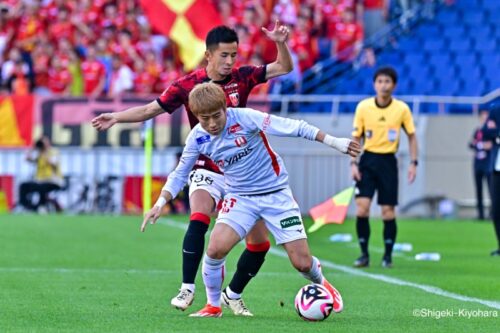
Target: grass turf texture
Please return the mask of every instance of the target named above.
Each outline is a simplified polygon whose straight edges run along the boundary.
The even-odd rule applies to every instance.
[[[188,314],[201,308],[205,303],[204,287],[199,275],[197,282],[197,294],[194,305],[184,313],[169,307],[170,298],[176,294],[181,280],[181,246],[184,232],[180,226],[187,217],[167,217],[178,222],[150,226],[144,235],[139,232],[141,217],[0,215],[0,332],[239,332],[426,332],[497,332],[500,324],[500,311],[475,303],[465,302],[427,293],[419,289],[391,284],[325,267],[325,274],[343,294],[346,310],[319,323],[304,322],[296,315],[293,305],[295,294],[306,282],[291,266],[287,259],[269,253],[260,274],[247,288],[244,297],[255,318],[240,318],[225,310],[223,318],[188,318]],[[415,250],[409,254],[399,254],[394,257],[395,269],[388,270],[380,267],[382,244],[381,221],[373,219],[371,223],[371,268],[363,271],[436,287],[465,296],[496,301],[500,300],[500,258],[488,256],[495,243],[491,224],[465,221],[400,220],[398,242],[411,242]],[[308,236],[312,252],[321,259],[349,267],[360,252],[355,243],[331,243],[328,239],[332,233],[355,233],[353,220],[343,225],[327,226]],[[412,259],[415,252],[436,251],[442,254],[441,262],[419,262]],[[419,317],[412,315],[415,309],[455,312],[453,317]],[[237,259],[243,248],[238,245],[228,258],[226,285],[232,276]],[[490,313],[495,312],[497,317],[464,317],[459,310],[479,310]]]

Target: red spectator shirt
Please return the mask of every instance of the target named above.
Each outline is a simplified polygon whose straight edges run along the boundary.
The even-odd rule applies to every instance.
[[[84,85],[84,94],[91,94],[97,87],[100,81],[105,75],[105,69],[103,65],[98,60],[91,61],[85,60],[81,65],[83,79]]]
[[[156,81],[156,77],[152,75],[148,71],[144,71],[141,73],[137,73],[134,79],[134,91],[141,94],[149,93],[153,92],[154,84]]]
[[[351,60],[353,56],[353,50],[347,51],[350,47],[352,47],[359,41],[363,41],[363,29],[359,24],[355,23],[345,24],[347,23],[337,23],[335,27],[335,37],[337,41],[337,57],[341,60]]]
[[[66,69],[57,70],[52,68],[48,72],[48,87],[52,93],[60,93],[64,92],[67,87],[71,82],[71,73]]]
[[[244,66],[233,69],[231,74],[226,77],[223,81],[212,81],[213,82],[220,85],[224,91],[228,107],[245,107],[252,88],[259,84],[266,82],[266,65],[261,66]],[[164,91],[157,100],[161,107],[170,114],[176,110],[183,104],[185,108],[192,129],[199,121],[190,110],[188,103],[188,96],[192,89],[198,84],[211,81],[207,75],[206,68],[201,68],[177,80]],[[214,172],[220,173],[219,168],[207,156],[200,156],[195,168],[204,168]]]
[[[75,28],[73,24],[69,21],[65,22],[60,22],[56,21],[55,23],[50,25],[49,28],[49,36],[52,41],[56,42],[61,39],[66,39],[72,42],[74,41],[73,39],[74,31],[75,33]]]
[[[384,0],[365,0],[363,1],[364,9],[367,10],[384,9],[385,5]]]

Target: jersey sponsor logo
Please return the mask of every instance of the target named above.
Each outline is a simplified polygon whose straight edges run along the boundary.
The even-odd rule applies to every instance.
[[[201,137],[196,138],[196,141],[198,145],[204,144],[205,143],[210,142],[211,138],[210,140],[210,135],[206,135]]]
[[[229,98],[233,107],[235,107],[239,105],[239,93],[237,92],[233,93],[231,93],[229,94]]]
[[[280,224],[282,229],[288,228],[293,226],[296,225],[301,225],[301,220],[299,216],[294,216],[280,220]]]
[[[268,115],[264,118],[262,125],[262,129],[264,132],[271,123],[271,117],[272,116]]]
[[[245,146],[247,143],[247,141],[245,137],[243,136],[239,137],[238,136],[235,140],[236,145],[239,147]]]
[[[233,125],[228,128],[228,134],[233,134],[237,132],[242,130],[242,129],[241,125],[237,123],[238,124]]]
[[[238,84],[236,83],[232,83],[228,85],[225,85],[224,88],[226,90],[237,88],[238,88]]]
[[[215,162],[218,167],[222,168],[225,166],[229,166],[239,161],[245,157],[250,154],[250,153],[253,149],[249,147],[248,147],[243,150],[232,156],[223,160],[219,160]]]

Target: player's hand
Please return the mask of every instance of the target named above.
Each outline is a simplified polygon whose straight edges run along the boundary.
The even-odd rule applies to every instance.
[[[268,38],[275,42],[282,43],[286,41],[287,41],[289,34],[289,29],[287,26],[283,25],[280,24],[279,20],[275,20],[275,25],[272,31],[270,31],[264,27],[260,29],[265,33]]]
[[[350,142],[347,148],[346,154],[350,155],[350,156],[355,158],[356,157],[360,154],[361,150],[360,144],[358,142],[350,140]]]
[[[411,164],[408,171],[408,180],[409,184],[413,183],[416,178],[416,169],[417,169],[416,165],[412,164]]]
[[[160,216],[161,214],[161,209],[157,206],[153,206],[153,208],[152,208],[145,214],[143,222],[141,226],[141,232],[144,232],[149,221],[150,223],[151,224],[155,224]]]
[[[93,127],[100,131],[109,129],[111,127],[115,124],[117,123],[117,121],[115,117],[112,113],[104,113],[92,119],[91,123]]]
[[[360,172],[357,164],[353,163],[352,165],[351,163],[351,172],[352,178],[356,181],[360,181],[362,176]]]

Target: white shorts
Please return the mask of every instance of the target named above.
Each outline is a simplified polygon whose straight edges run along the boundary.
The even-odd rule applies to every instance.
[[[290,189],[287,188],[277,192],[265,195],[259,195],[245,196],[236,194],[228,193],[224,198],[223,204],[218,216],[216,223],[224,223],[228,225],[237,232],[239,236],[243,239],[253,227],[258,219],[263,218],[267,228],[273,235],[277,244],[287,243],[299,239],[303,239],[307,238],[303,224],[299,207],[294,199]]]
[[[215,201],[215,206],[216,208],[220,201],[224,196],[224,176],[220,174],[204,169],[194,169],[189,175],[189,196],[191,196],[194,191],[201,189],[207,191]]]

